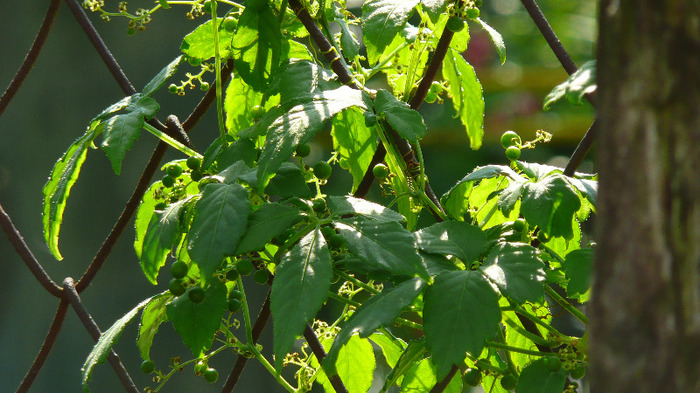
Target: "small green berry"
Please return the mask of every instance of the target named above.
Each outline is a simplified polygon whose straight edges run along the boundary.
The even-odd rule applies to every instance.
[[[297,156],[302,157],[306,157],[310,154],[311,148],[309,144],[301,144],[296,147],[296,148],[295,152]]]
[[[203,91],[208,91],[210,87],[210,84],[207,82],[201,82],[200,85],[200,89]]]
[[[527,227],[527,224],[525,220],[521,218],[518,218],[513,224],[513,230],[517,232],[521,233],[525,231]]]
[[[470,19],[475,19],[479,17],[480,15],[480,10],[477,8],[470,8],[468,9],[467,10],[467,17]]]
[[[170,280],[169,285],[169,291],[175,296],[179,296],[185,293],[186,290],[182,283],[179,279],[174,278]]]
[[[168,205],[168,204],[164,202],[159,202],[161,203],[156,204],[154,208],[154,209],[158,211],[162,211],[166,209]]]
[[[240,276],[240,275],[236,269],[230,269],[226,274],[226,279],[229,281],[237,281]]]
[[[200,287],[197,286],[192,288],[188,291],[188,296],[190,300],[193,303],[198,304],[204,301],[206,295],[204,289]]]
[[[376,114],[371,111],[365,111],[364,113],[365,123],[366,127],[370,127],[374,126],[377,122],[377,118]]]
[[[426,93],[425,102],[428,103],[433,103],[437,100],[438,96],[435,92],[431,91],[429,91]]]
[[[513,161],[517,160],[520,157],[521,153],[521,149],[516,146],[511,146],[507,148],[505,153],[507,157],[509,160]]]
[[[185,277],[187,273],[189,267],[188,266],[185,262],[181,261],[175,261],[171,266],[170,271],[173,278],[179,279]]]
[[[200,158],[193,156],[191,156],[187,158],[186,164],[189,169],[193,170],[197,170],[200,168],[201,164],[201,159],[198,159]]]
[[[269,274],[267,270],[263,269],[260,269],[255,272],[253,277],[255,282],[261,285],[262,285],[266,284],[269,278]]]
[[[241,300],[243,299],[243,293],[239,290],[232,290],[228,295],[230,299],[234,299]]]
[[[203,11],[206,13],[211,13],[212,11],[212,9],[211,0],[204,2]]]
[[[586,367],[582,365],[577,365],[571,370],[570,374],[572,378],[577,380],[583,378],[586,372]]]
[[[504,389],[509,391],[515,389],[517,385],[517,378],[512,374],[505,374],[501,379],[500,383],[501,385]]]
[[[255,105],[251,110],[250,112],[251,116],[255,119],[259,119],[266,113],[265,109],[261,106],[259,105]]]
[[[191,179],[196,182],[200,181],[203,177],[203,174],[198,170],[193,170],[190,175]]]
[[[202,375],[207,368],[208,368],[207,364],[203,361],[200,361],[196,363],[194,367],[194,371],[195,375]]]
[[[176,178],[180,176],[182,174],[183,170],[179,165],[175,164],[168,166],[166,170],[167,175],[172,176],[170,177]]]
[[[238,312],[242,307],[242,304],[240,300],[232,298],[227,301],[227,307],[229,311],[229,312],[234,313]]]
[[[468,368],[465,372],[462,378],[464,383],[465,384],[472,387],[475,387],[479,385],[481,381],[481,377],[482,377],[481,373],[478,369],[472,368]]]
[[[155,366],[156,368],[154,361],[150,360],[144,360],[141,365],[141,369],[143,373],[148,374],[150,374],[155,371]]]
[[[314,174],[317,178],[321,180],[325,180],[329,178],[331,176],[332,170],[331,165],[324,161],[320,161],[315,164],[313,168]]]
[[[521,139],[519,135],[515,132],[513,131],[506,131],[501,137],[500,142],[504,149],[506,149],[511,146],[519,146],[521,143]]]
[[[379,163],[374,166],[373,171],[373,175],[378,179],[382,179],[386,178],[389,174],[389,169],[386,165],[382,163]]]
[[[176,94],[178,92],[178,88],[177,85],[173,84],[170,84],[168,88],[168,91],[173,94]]]
[[[171,188],[173,187],[175,183],[175,179],[171,176],[167,175],[163,177],[161,181],[164,187]]]
[[[203,374],[205,380],[210,383],[213,383],[217,381],[219,376],[218,371],[215,369],[210,367],[205,370]]]
[[[460,31],[464,29],[464,22],[460,16],[454,15],[449,18],[446,25],[447,29],[454,33],[460,32]]]
[[[254,267],[252,263],[249,259],[240,259],[236,264],[236,269],[241,276],[246,276],[250,275],[253,271]]]
[[[190,65],[194,67],[201,65],[202,61],[200,58],[190,57],[188,57],[187,60]]]
[[[313,200],[312,205],[313,210],[318,213],[323,213],[326,209],[327,205],[325,200],[321,198]]]
[[[136,31],[136,29],[134,28],[128,28],[127,33],[127,34],[131,36],[135,35]]]
[[[223,23],[223,25],[224,29],[228,32],[232,32],[236,29],[237,25],[237,20],[234,18],[226,18]]]

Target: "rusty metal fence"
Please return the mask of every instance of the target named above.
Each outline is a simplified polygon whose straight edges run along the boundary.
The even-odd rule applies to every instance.
[[[31,389],[47,359],[52,353],[56,340],[61,333],[68,310],[72,308],[85,328],[88,335],[96,342],[102,332],[81,300],[81,294],[90,284],[104,265],[133,216],[143,195],[149,186],[166,152],[167,145],[161,141],[154,150],[121,214],[86,269],[78,280],[66,277],[59,281],[49,275],[28,245],[8,214],[0,203],[0,225],[9,242],[34,277],[48,293],[59,300],[54,317],[42,343],[29,343],[39,346],[38,354],[15,392],[26,392]],[[65,3],[125,95],[133,95],[136,91],[77,0],[51,0],[43,22],[21,66],[0,99],[0,117],[19,90],[37,59],[51,31],[61,3]],[[520,0],[523,5],[565,70],[570,75],[577,71],[577,67],[557,37],[535,0]],[[215,89],[210,89],[181,124],[170,117],[166,125],[154,118],[150,123],[156,128],[179,140],[182,131],[189,132],[199,121],[215,99]],[[565,174],[572,175],[590,149],[595,137],[596,125],[595,120],[573,153],[565,170]],[[140,392],[116,353],[112,351],[108,360],[126,392]],[[232,392],[245,366],[246,358],[239,356],[223,387],[221,392]],[[263,304],[253,329],[254,337],[257,341],[269,317],[269,301]],[[595,97],[589,94],[585,97],[595,106]],[[11,387],[0,386],[0,390],[8,392]],[[229,72],[221,72],[222,76]],[[7,353],[3,356],[13,356]]]

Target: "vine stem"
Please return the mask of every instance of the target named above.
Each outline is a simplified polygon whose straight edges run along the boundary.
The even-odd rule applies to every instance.
[[[250,315],[246,297],[242,279],[239,275],[237,282],[237,286],[242,296],[241,302],[244,319],[246,335],[247,345],[253,347],[254,347],[255,343],[252,334],[252,327]]]
[[[214,35],[215,68],[215,83],[217,106],[217,116],[220,135],[225,144],[225,136],[226,134],[223,116],[222,83],[221,78],[221,59],[219,45],[219,35],[217,19],[217,1],[215,0],[210,2],[212,10],[212,16]]]
[[[580,311],[560,295],[553,289],[548,285],[544,285],[545,292],[561,306],[575,317],[584,324],[587,325],[588,323],[588,318]]]
[[[550,354],[546,352],[534,351],[508,345],[493,341],[486,341],[486,346],[491,348],[502,349],[512,352],[535,356],[545,356]]]
[[[550,343],[543,338],[539,335],[535,334],[520,326],[514,321],[507,317],[504,321],[508,325],[517,332],[530,340],[534,343],[539,346],[547,347],[551,347],[553,343]]]
[[[202,155],[193,150],[171,137],[165,133],[157,129],[148,123],[144,123],[143,128],[158,138],[163,142],[174,148],[179,151],[188,156],[193,156],[202,159],[203,157]]]
[[[317,360],[323,369],[323,360],[326,356],[326,353],[321,343],[313,330],[308,323],[305,328],[304,335],[305,339],[309,345]],[[342,381],[337,374],[328,377],[330,382],[334,389],[338,393],[348,393],[347,389],[344,385]],[[326,373],[327,377],[330,374]]]
[[[451,381],[452,379],[456,374],[459,369],[456,365],[453,365],[446,376],[433,387],[430,391],[430,393],[439,393],[444,391]]]

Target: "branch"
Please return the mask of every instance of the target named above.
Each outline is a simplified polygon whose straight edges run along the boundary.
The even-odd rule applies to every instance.
[[[24,393],[28,392],[40,370],[43,366],[51,351],[65,319],[69,303],[65,298],[61,298],[53,320],[43,344],[32,365],[17,389],[16,393]]]
[[[318,361],[322,365],[322,360],[326,357],[326,353],[323,347],[311,326],[307,324],[304,332],[304,336],[307,342],[312,350]],[[330,382],[334,389],[338,393],[348,393],[347,389],[344,385],[339,376],[336,374],[329,378]],[[325,374],[328,376],[328,373]]]
[[[52,0],[46,14],[41,26],[22,64],[7,88],[0,98],[0,114],[1,116],[7,106],[19,89],[36,61],[56,18],[57,12],[60,5],[60,0]]]
[[[596,118],[584,136],[579,143],[567,164],[564,171],[564,175],[572,177],[575,173],[576,170],[580,165],[592,146],[592,145],[595,140],[598,129],[598,119]]]
[[[64,280],[63,287],[65,296],[72,306],[81,321],[94,341],[98,341],[102,333],[97,325],[83,304],[77,291],[72,278],[69,277]],[[127,392],[135,393],[139,393],[139,391],[116,353],[112,350],[109,351],[108,360]]]
[[[430,393],[439,393],[443,392],[450,382],[455,375],[458,370],[458,367],[454,364],[446,376],[430,390]]]
[[[12,222],[10,217],[4,210],[0,203],[0,225],[18,254],[43,287],[52,295],[58,297],[62,297],[62,290],[50,277],[32,253],[21,234],[16,228]]]
[[[535,0],[521,0],[522,3],[559,61],[567,73],[570,75],[577,71],[579,67],[577,67],[564,47],[539,7]]]
[[[262,306],[252,330],[252,334],[254,343],[257,343],[263,331],[270,316],[270,292],[269,292]],[[247,357],[239,355],[234,366],[225,383],[220,393],[231,393],[234,389],[241,375],[248,360]]]

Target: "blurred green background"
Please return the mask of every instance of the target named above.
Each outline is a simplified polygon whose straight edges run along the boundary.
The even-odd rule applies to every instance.
[[[58,284],[66,277],[79,278],[120,214],[157,140],[145,132],[126,157],[121,176],[115,176],[103,152],[91,151],[66,208],[61,234],[61,249],[65,259],[59,263],[52,258],[44,244],[41,227],[42,188],[56,160],[84,130],[90,118],[124,96],[66,6],[62,4],[55,26],[31,74],[0,120],[0,201],[45,269]],[[497,138],[510,128],[531,140],[538,128],[554,134],[551,144],[523,152],[522,160],[563,164],[593,119],[591,106],[576,107],[557,103],[549,113],[541,111],[543,97],[567,77],[518,0],[485,0],[481,18],[501,32],[508,48],[508,60],[502,67],[489,39],[477,25],[470,25],[472,38],[466,55],[484,86],[486,109],[484,146],[478,151],[470,150],[466,136],[448,105],[425,104],[421,109],[430,130],[422,144],[430,180],[438,196],[477,165],[507,162]],[[0,289],[0,347],[6,355],[0,357],[0,392],[16,389],[32,362],[50,325],[58,300],[44,291],[20,260],[3,234],[0,238],[0,258],[4,279]],[[178,54],[181,38],[204,20],[189,21],[185,18],[186,6],[157,12],[147,30],[128,37],[125,20],[116,19],[104,24],[95,13],[89,16],[137,90]],[[133,250],[133,220],[91,286],[82,295],[85,304],[103,331],[145,297],[166,289],[167,281],[163,277],[154,289],[143,276]],[[76,392],[80,390],[80,369],[93,343],[72,310],[69,310],[61,335],[31,391],[38,392]],[[0,15],[0,89],[6,87],[19,67],[43,19],[49,1],[2,1],[3,11]],[[596,1],[541,0],[540,5],[577,65],[594,58]],[[211,364],[220,370],[221,378],[214,386],[192,376],[190,371],[177,375],[166,385],[165,392],[219,391],[236,358],[233,353],[216,356]],[[150,378],[139,371],[140,358],[134,344],[136,334],[135,324],[125,331],[116,349],[140,388],[149,385]],[[155,341],[153,355],[158,367],[167,367],[168,358],[189,353],[170,326],[163,326]],[[181,98],[163,91],[155,95],[161,106],[160,120],[172,113],[184,119],[202,95],[195,90]],[[239,388],[243,392],[281,391],[260,365],[250,361]],[[194,143],[201,152],[218,133],[214,111],[210,111],[191,134]],[[99,366],[90,387],[96,392],[122,391],[110,366]],[[320,136],[313,146],[316,159],[329,157],[329,137]],[[254,310],[258,309],[267,291],[250,280]],[[330,192],[343,193],[350,189],[347,177],[335,175],[339,185]],[[151,7],[154,1],[131,1],[128,8]],[[269,349],[271,327],[266,328],[264,345]],[[107,1],[106,9],[116,10],[118,1]],[[169,152],[165,159],[182,158],[178,153]],[[586,162],[583,169],[592,172],[592,163]]]

